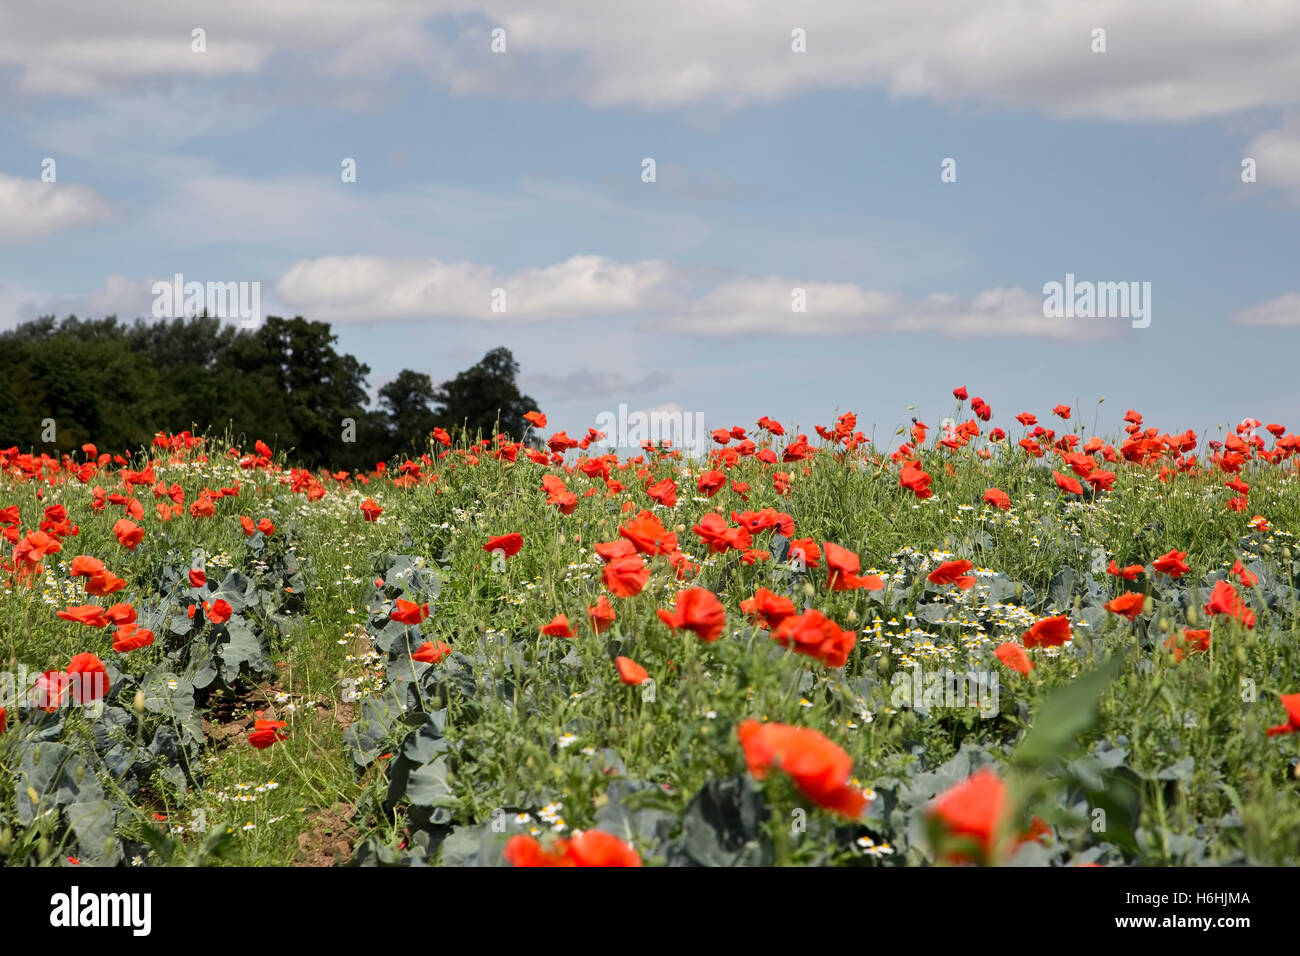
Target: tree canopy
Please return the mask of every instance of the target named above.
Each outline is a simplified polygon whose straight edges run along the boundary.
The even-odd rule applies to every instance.
[[[256,329],[246,330],[210,317],[124,323],[113,317],[86,321],[72,316],[59,321],[46,316],[0,334],[0,446],[58,454],[93,442],[100,450],[126,454],[149,442],[157,432],[230,433],[237,444],[263,439],[301,465],[361,469],[399,453],[422,453],[434,427],[491,435],[499,419],[500,429],[515,438],[525,434],[524,413],[536,406],[514,383],[519,367],[509,349],[494,348],[476,365],[435,386],[430,374],[405,369],[378,390],[376,408],[370,408],[367,365],[335,348],[337,339],[326,322],[269,317]]]

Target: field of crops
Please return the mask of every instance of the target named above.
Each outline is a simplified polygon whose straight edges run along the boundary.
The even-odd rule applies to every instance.
[[[1076,407],[1001,414],[957,388],[950,420],[863,431],[849,412],[804,434],[769,418],[716,432],[704,457],[651,446],[626,456],[606,453],[599,436],[554,433],[538,413],[525,443],[488,437],[466,448],[435,431],[425,455],[362,473],[300,471],[288,449],[169,434],[130,456],[88,445],[72,456],[0,450],[0,864],[60,866],[267,865],[1175,865],[1299,863],[1300,648],[1297,644],[1297,434],[1253,419],[1214,435],[1168,432],[1130,410],[1123,433],[1095,436]]]

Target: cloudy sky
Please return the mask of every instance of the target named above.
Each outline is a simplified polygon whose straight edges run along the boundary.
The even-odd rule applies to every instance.
[[[0,330],[43,314],[150,316],[155,280],[261,282],[263,312],[330,321],[342,347],[370,365],[372,392],[406,366],[444,379],[502,344],[522,363],[522,384],[557,426],[580,432],[605,410],[674,407],[704,414],[711,428],[771,416],[807,429],[849,409],[882,440],[913,413],[937,425],[957,384],[986,399],[1001,419],[1065,402],[1110,431],[1130,406],[1164,428],[1207,430],[1251,416],[1300,428],[1300,34],[1300,5],[1291,0],[1102,0],[749,3],[481,0],[44,1],[0,6]],[[1075,281],[1150,283],[1150,325],[1137,329],[1127,317],[1044,317],[1045,283]],[[804,289],[806,312],[792,311],[792,289]],[[493,289],[505,289],[505,312],[493,312]]]

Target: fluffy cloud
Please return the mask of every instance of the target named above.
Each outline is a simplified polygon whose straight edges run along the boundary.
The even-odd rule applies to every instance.
[[[1275,298],[1249,308],[1238,311],[1232,317],[1232,322],[1237,325],[1264,327],[1289,327],[1300,326],[1300,293],[1293,292]]]
[[[329,256],[296,262],[278,280],[275,291],[280,300],[316,318],[332,321],[448,318],[505,321],[579,318],[653,310],[665,304],[671,297],[672,268],[656,260],[621,264],[600,256],[578,255],[556,264],[503,275],[487,266],[468,262],[445,263],[433,258],[390,259],[374,256]],[[493,311],[495,289],[504,289],[504,311]]]
[[[44,238],[62,231],[108,219],[113,215],[112,207],[91,188],[12,177],[0,173],[0,243],[19,243]]]
[[[1300,4],[1106,0],[1046,0],[1027,6],[1018,0],[958,4],[937,0],[884,4],[829,0],[795,9],[781,0],[702,5],[692,0],[615,4],[602,0],[574,0],[541,8],[527,0],[289,0],[232,0],[199,14],[169,0],[134,0],[128,13],[86,0],[45,0],[9,10],[0,44],[0,66],[14,69],[20,92],[82,95],[143,80],[249,74],[285,61],[329,82],[328,96],[347,89],[359,105],[372,78],[411,72],[452,93],[581,99],[591,104],[673,108],[702,102],[729,107],[815,90],[879,88],[899,97],[922,97],[938,102],[978,101],[1066,116],[1182,121],[1300,103]],[[490,30],[504,27],[509,51],[496,56],[489,51]],[[196,27],[207,29],[208,53],[192,53],[189,33]],[[807,52],[791,52],[791,30],[806,30]],[[1091,52],[1093,29],[1107,30],[1107,52]]]

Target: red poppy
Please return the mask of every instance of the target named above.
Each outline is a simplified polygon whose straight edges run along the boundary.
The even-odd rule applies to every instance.
[[[933,478],[920,467],[919,462],[913,461],[905,461],[900,471],[899,485],[912,491],[917,499],[929,499],[933,493],[930,487]]]
[[[29,699],[31,706],[52,713],[58,710],[66,701],[72,682],[68,674],[63,671],[50,670],[40,675],[33,684]]]
[[[91,575],[87,580],[85,587],[86,594],[94,596],[107,596],[124,588],[126,584],[125,580],[108,571],[104,570]]]
[[[875,575],[857,576],[860,569],[860,558],[856,553],[827,541],[824,545],[828,573],[827,586],[833,590],[849,590],[863,588],[870,590],[881,590],[884,586],[883,580]]]
[[[254,730],[250,731],[248,738],[251,745],[260,750],[268,748],[278,741],[288,740],[288,735],[281,729],[287,726],[286,722],[259,718],[255,720]]]
[[[105,627],[109,622],[104,613],[104,608],[97,605],[79,605],[56,612],[56,616],[62,619],[97,628]]]
[[[1254,587],[1258,582],[1258,576],[1247,569],[1242,564],[1240,560],[1236,560],[1230,570],[1230,575],[1238,578],[1242,586],[1247,588]]]
[[[562,614],[557,614],[548,624],[540,626],[539,631],[548,636],[571,638],[576,636],[576,632],[572,629],[566,615]]]
[[[137,618],[136,612],[131,604],[124,602],[109,606],[103,613],[109,622],[119,626],[134,623]]]
[[[269,518],[263,518],[256,525],[257,529],[262,532],[265,536],[269,537],[273,535],[275,531],[275,527]]]
[[[451,654],[452,648],[444,642],[438,641],[436,645],[432,642],[424,642],[412,655],[412,659],[416,661],[431,664],[436,664]]]
[[[360,505],[360,509],[364,517],[367,522],[375,522],[384,510],[379,506],[370,498],[366,498]]]
[[[70,577],[89,576],[105,571],[105,564],[98,559],[83,555],[73,558],[70,568]]]
[[[79,653],[72,658],[65,671],[71,681],[74,701],[79,704],[90,703],[103,697],[109,689],[109,681],[104,664],[96,655],[88,653]]]
[[[1010,497],[1003,491],[995,487],[986,491],[983,496],[983,501],[988,504],[1001,510],[1009,510],[1011,506]]]
[[[615,836],[596,830],[588,830],[575,835],[571,840],[557,839],[549,850],[545,848],[534,838],[526,835],[516,835],[506,842],[504,858],[515,867],[640,867],[641,863],[639,856],[632,848]]]
[[[546,415],[534,410],[524,414],[523,418],[536,428],[543,429],[547,427],[548,421]]]
[[[1064,491],[1081,496],[1083,490],[1080,482],[1073,478],[1063,475],[1059,471],[1053,470],[1052,475],[1058,487]]]
[[[1027,648],[1060,646],[1072,639],[1071,628],[1068,616],[1061,615],[1043,619],[1036,622],[1022,634],[1022,643]]]
[[[801,538],[791,540],[788,551],[790,561],[801,560],[804,566],[808,568],[819,568],[821,557],[821,551],[811,538]]]
[[[242,528],[246,536],[251,536],[256,533],[256,525],[249,516],[241,516],[239,520]]]
[[[1023,646],[1013,641],[1003,643],[996,648],[995,654],[1002,664],[1012,670],[1026,676],[1035,666],[1030,660]]]
[[[648,580],[651,571],[637,554],[616,557],[608,563],[604,570],[603,581],[607,588],[617,597],[626,598],[639,594]]]
[[[7,727],[7,712],[6,707],[0,706],[0,734],[4,733]]]
[[[1127,592],[1120,595],[1103,605],[1106,610],[1114,614],[1123,616],[1132,621],[1143,613],[1147,596],[1140,592]]]
[[[714,593],[698,586],[678,593],[673,611],[658,610],[657,614],[662,621],[673,630],[684,629],[694,631],[705,643],[712,643],[721,635],[726,623],[725,609]]]
[[[133,623],[129,623],[118,627],[113,639],[112,649],[118,653],[127,653],[154,644],[155,636],[151,630],[140,627]]]
[[[596,604],[588,607],[587,612],[593,628],[596,634],[604,633],[613,623],[615,619],[615,613],[607,596],[601,595]]]
[[[621,680],[624,684],[633,685],[640,685],[650,678],[647,670],[628,657],[620,656],[614,660]]]
[[[191,569],[188,573],[188,578],[191,587],[196,589],[204,587],[206,583],[206,575],[204,571],[199,569]]]
[[[949,845],[941,849],[940,855],[950,862],[975,862],[986,863],[992,861],[1010,808],[1005,786],[1000,778],[990,770],[984,769],[941,794],[928,808],[927,817],[939,826]]]
[[[218,599],[209,606],[205,603],[205,616],[210,623],[217,624],[221,624],[227,621],[233,613],[233,609],[231,605],[223,599]]]
[[[955,561],[946,561],[937,566],[926,578],[929,582],[941,585],[954,584],[964,590],[970,589],[976,582],[976,577],[967,573],[973,568],[972,562],[965,560],[957,560]]]
[[[133,522],[124,518],[116,521],[113,527],[113,533],[120,544],[128,549],[133,551],[144,538],[144,530]]]
[[[757,621],[761,627],[768,628],[776,627],[784,620],[795,615],[796,611],[792,599],[778,595],[765,588],[759,587],[752,598],[740,601],[740,610],[751,619]]]
[[[1209,651],[1211,640],[1211,631],[1184,629],[1180,634],[1172,635],[1164,642],[1163,647],[1172,651],[1176,662],[1181,662],[1187,654],[1202,653]]]
[[[804,796],[817,805],[852,819],[859,818],[867,802],[865,795],[850,783],[852,760],[844,750],[816,731],[777,723],[762,723],[751,719],[740,723],[737,732],[749,771],[756,779],[763,780],[771,768],[779,768],[789,776]]]
[[[395,607],[390,611],[390,619],[409,626],[417,625],[424,621],[429,615],[429,606],[427,602],[422,605],[408,600],[398,598],[395,603]]]
[[[637,551],[646,554],[666,554],[676,550],[678,546],[676,534],[666,530],[660,520],[650,511],[642,511],[631,521],[619,527],[619,535],[633,544]]]
[[[1266,733],[1269,737],[1300,731],[1300,693],[1278,696],[1287,713],[1287,722],[1267,729]]]
[[[1172,577],[1180,577],[1190,571],[1190,566],[1185,562],[1186,552],[1173,550],[1155,560],[1152,565],[1154,570]]]
[[[518,553],[523,543],[523,536],[518,533],[510,533],[490,538],[482,547],[485,552],[493,553],[499,550],[504,552],[507,557],[511,557]]]
[[[1113,576],[1121,577],[1129,581],[1135,580],[1145,569],[1143,565],[1135,564],[1120,568],[1113,558],[1109,564],[1107,569],[1107,573]]]
[[[853,631],[842,630],[836,623],[817,610],[809,609],[797,617],[787,617],[772,631],[771,638],[778,643],[791,648],[797,653],[813,657],[831,668],[843,667],[856,642],[856,637]]]
[[[1211,594],[1210,601],[1203,607],[1206,613],[1212,615],[1226,615],[1236,618],[1248,628],[1255,628],[1255,617],[1253,611],[1245,606],[1238,592],[1229,582],[1221,580],[1217,582]]]

